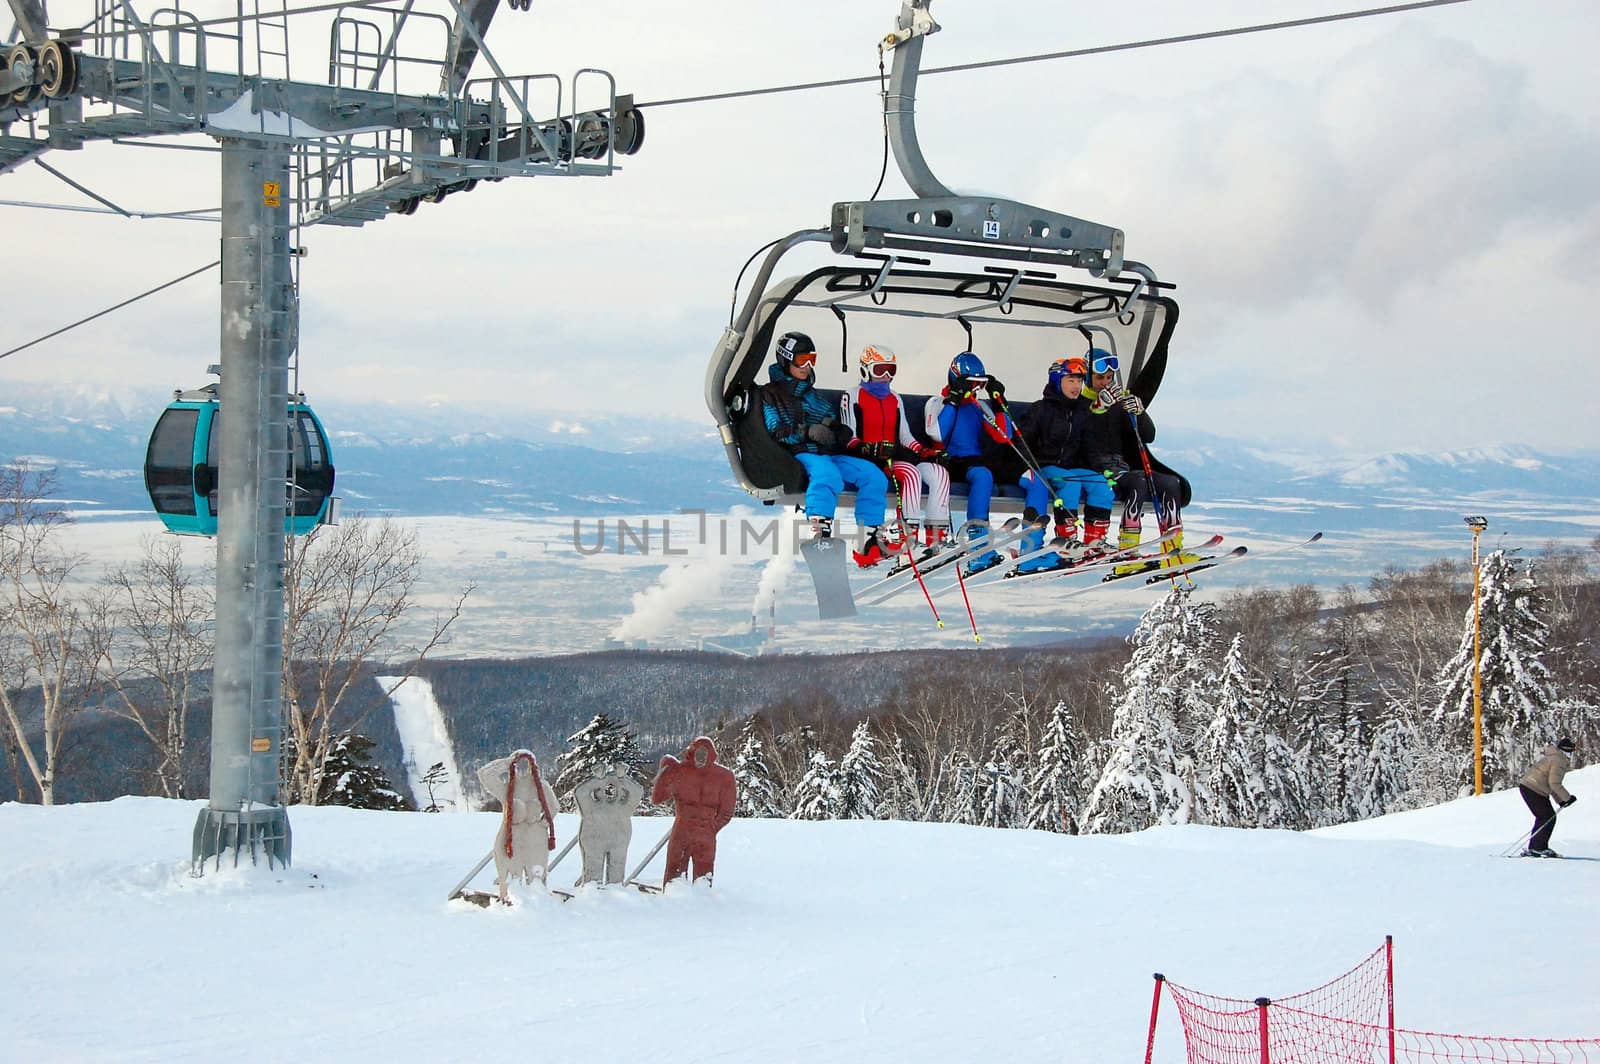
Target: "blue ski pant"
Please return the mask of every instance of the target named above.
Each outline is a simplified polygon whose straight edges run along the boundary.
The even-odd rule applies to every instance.
[[[1030,471],[1019,482],[1025,493],[1025,506],[1041,514],[1047,514],[1052,510],[1054,501],[1059,500],[1065,510],[1075,516],[1081,504],[1087,510],[1102,510],[1107,520],[1114,501],[1113,488],[1103,475],[1091,470],[1079,468],[1068,469],[1048,464],[1041,469],[1045,476],[1043,481]],[[1045,542],[1043,529],[1023,537],[1022,546],[1024,552],[1037,549]]]
[[[982,463],[979,457],[947,457],[946,466],[950,471],[952,480],[963,480],[968,486],[965,509],[967,521],[988,521],[990,514],[990,506],[994,488],[994,477],[992,471]]]
[[[805,512],[807,517],[834,517],[839,493],[848,485],[856,493],[854,515],[858,526],[875,528],[883,524],[887,503],[888,480],[883,470],[867,460],[845,455],[822,455],[803,452],[795,455],[807,472],[808,482],[805,497]]]

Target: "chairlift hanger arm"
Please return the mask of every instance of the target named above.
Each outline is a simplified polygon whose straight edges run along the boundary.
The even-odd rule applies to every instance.
[[[915,125],[915,90],[924,39],[940,29],[927,10],[933,0],[903,0],[895,31],[885,38],[879,48],[894,48],[893,68],[883,103],[887,134],[900,172],[918,200],[841,202],[834,205],[832,219],[832,246],[836,252],[858,252],[867,247],[916,246],[888,243],[890,236],[907,236],[983,245],[1006,245],[1051,253],[1051,259],[1100,275],[1120,272],[1125,238],[1121,230],[1008,200],[959,196],[935,177],[921,152]],[[981,252],[947,248],[953,254],[990,254],[988,246]]]

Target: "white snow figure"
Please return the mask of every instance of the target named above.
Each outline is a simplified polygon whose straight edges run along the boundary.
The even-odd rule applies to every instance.
[[[614,884],[623,882],[632,828],[631,816],[643,795],[643,786],[628,775],[625,766],[614,763],[596,767],[595,774],[575,789],[575,802],[581,818],[578,840],[583,859],[583,872],[579,883],[594,882]]]
[[[498,897],[503,902],[509,902],[509,884],[512,877],[520,876],[525,883],[544,882],[549,853],[555,846],[553,814],[557,807],[557,799],[551,786],[543,780],[533,753],[521,748],[507,757],[492,761],[478,769],[478,778],[486,794],[498,798],[504,811],[494,842],[493,854],[496,868]]]

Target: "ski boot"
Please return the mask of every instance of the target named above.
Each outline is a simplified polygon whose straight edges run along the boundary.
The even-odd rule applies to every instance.
[[[1077,556],[1080,561],[1089,562],[1097,560],[1114,552],[1108,541],[1109,519],[1085,519],[1083,529],[1083,538],[1080,550]]]
[[[948,545],[951,533],[948,523],[936,524],[931,523],[924,526],[923,531],[926,553],[931,554],[942,550]]]
[[[990,549],[976,553],[967,561],[962,564],[966,575],[974,575],[1004,563],[1004,559],[998,551]],[[990,540],[988,530],[975,527],[967,530],[967,541],[971,550],[976,551]]]
[[[1142,527],[1140,523],[1122,524],[1119,530],[1118,547],[1119,552],[1132,552],[1138,549],[1142,540]],[[1134,562],[1115,566],[1111,572],[1116,576],[1130,575],[1146,569],[1145,563]]]
[[[1524,850],[1521,856],[1525,857],[1546,858],[1561,858],[1560,854],[1547,847],[1538,849],[1530,848]]]
[[[899,551],[899,544],[893,542],[878,528],[869,528],[861,551],[852,551],[852,556],[858,567],[865,569],[875,566]]]
[[[1163,551],[1170,552],[1161,561],[1161,568],[1171,568],[1191,564],[1203,560],[1201,555],[1182,550],[1184,536],[1182,526],[1177,524],[1164,531],[1160,542]]]

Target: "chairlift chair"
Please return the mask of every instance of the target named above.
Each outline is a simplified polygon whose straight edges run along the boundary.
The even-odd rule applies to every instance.
[[[835,202],[829,228],[801,230],[774,242],[711,357],[704,392],[737,483],[768,505],[801,505],[806,477],[798,461],[766,433],[759,394],[776,338],[789,331],[803,331],[816,341],[815,388],[836,405],[844,391],[858,383],[856,358],[865,343],[887,344],[900,355],[896,384],[911,430],[925,443],[923,412],[939,399],[950,361],[963,350],[976,352],[992,375],[1005,381],[1011,412],[1019,415],[1043,389],[1051,361],[1099,346],[1119,355],[1124,385],[1148,405],[1160,387],[1179,310],[1170,285],[1160,282],[1150,267],[1124,258],[1121,230],[1009,200],[954,194],[929,172],[915,137],[914,95],[923,39],[938,28],[926,11],[931,0],[904,0],[896,31],[879,46],[894,49],[893,69],[884,101],[890,144],[915,200]],[[799,249],[816,250],[826,242],[830,263],[774,282],[780,260]],[[1022,464],[1006,448],[994,452],[998,483],[1014,483]],[[1010,486],[995,494],[994,510],[1018,512],[1022,493]],[[966,485],[957,483],[953,501],[959,508]]]

